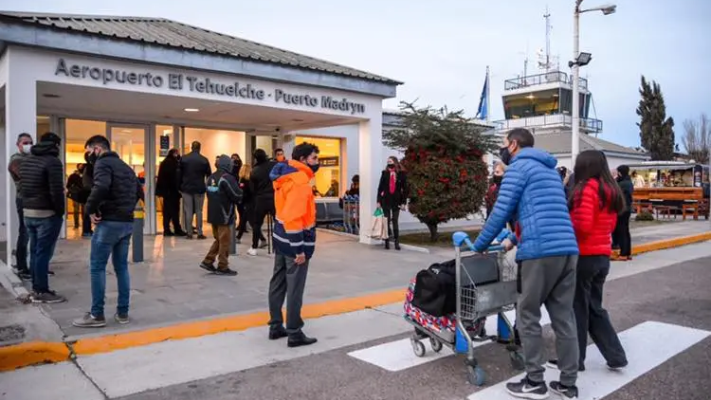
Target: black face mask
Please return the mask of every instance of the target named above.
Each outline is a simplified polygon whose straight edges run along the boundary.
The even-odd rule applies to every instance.
[[[503,176],[493,176],[493,180],[492,178],[493,183],[498,184],[500,184],[502,181]]]
[[[88,163],[93,164],[97,161],[98,157],[94,152],[90,152],[92,153],[87,153],[86,160]]]
[[[509,164],[511,160],[511,154],[507,146],[499,149],[499,156],[501,160],[505,165],[509,165]]]
[[[388,164],[387,167],[390,171],[391,170],[395,169],[395,165],[393,164]]]

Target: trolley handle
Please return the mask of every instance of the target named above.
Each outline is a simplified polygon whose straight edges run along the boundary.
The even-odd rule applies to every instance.
[[[464,244],[468,247],[471,252],[476,252],[474,245],[470,239],[468,234],[465,232],[455,232],[452,237],[454,246],[457,248],[461,248]],[[495,245],[491,245],[486,251],[493,252],[500,252],[504,250],[503,246],[500,244]]]

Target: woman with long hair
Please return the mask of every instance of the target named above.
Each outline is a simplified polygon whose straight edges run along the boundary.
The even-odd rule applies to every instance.
[[[247,230],[247,223],[251,224],[253,213],[253,194],[250,185],[250,178],[252,170],[252,166],[248,163],[242,165],[239,171],[239,186],[243,193],[242,199],[242,203],[238,205],[239,221],[236,238],[237,243],[241,243],[241,238]]]
[[[501,184],[505,171],[505,165],[500,162],[495,164],[489,188],[485,196],[486,216],[487,220],[496,202]]]
[[[390,238],[394,239],[394,245],[396,250],[400,250],[399,237],[399,214],[401,209],[404,209],[408,196],[407,189],[406,174],[396,156],[388,157],[386,169],[382,172],[377,193],[377,199],[378,207],[382,208],[388,224],[388,238],[385,242],[385,249],[390,249]]]
[[[598,150],[587,150],[578,155],[574,169],[575,182],[569,200],[570,213],[578,243],[580,255],[577,263],[576,288],[574,303],[574,310],[577,322],[577,330],[579,346],[579,369],[584,371],[588,332],[612,371],[623,368],[628,364],[625,352],[607,313],[602,304],[604,284],[610,269],[611,237],[618,217],[625,209],[625,200],[620,188],[611,175],[605,155]]]

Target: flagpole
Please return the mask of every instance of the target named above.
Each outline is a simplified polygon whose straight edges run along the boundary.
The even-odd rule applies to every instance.
[[[490,105],[490,71],[489,66],[487,66],[486,71],[486,86],[487,90],[486,97],[486,112],[487,110],[486,121],[488,123],[490,123],[490,114],[491,110]]]

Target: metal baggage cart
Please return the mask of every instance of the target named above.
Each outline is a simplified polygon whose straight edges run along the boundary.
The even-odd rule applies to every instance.
[[[429,339],[433,352],[440,352],[445,345],[457,353],[457,347],[466,348],[465,364],[468,372],[467,377],[470,383],[479,386],[485,384],[486,376],[484,370],[480,367],[474,353],[473,342],[496,339],[487,336],[482,324],[478,331],[469,330],[482,318],[490,316],[497,316],[505,321],[511,331],[511,324],[503,313],[513,308],[517,300],[517,266],[515,262],[508,259],[501,246],[491,246],[486,254],[476,254],[468,234],[460,231],[452,235],[455,252],[456,274],[456,331],[436,331],[421,325],[408,316],[404,318],[416,328],[410,339],[415,356],[422,357],[427,353],[422,339]],[[513,343],[515,337],[511,334],[508,348],[512,364],[517,369],[523,369],[523,360],[518,348]],[[457,346],[458,339],[465,342]],[[462,246],[467,246],[463,252]]]

